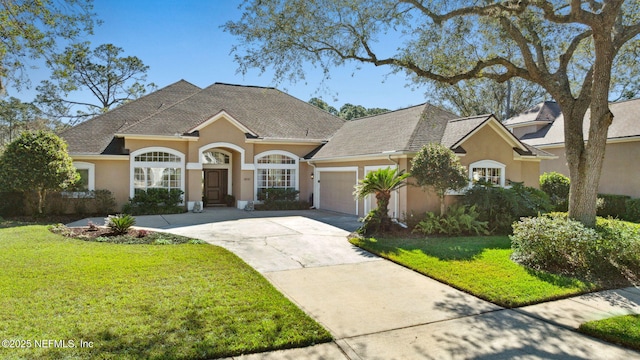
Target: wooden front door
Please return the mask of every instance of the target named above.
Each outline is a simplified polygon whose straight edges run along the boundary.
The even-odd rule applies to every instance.
[[[225,196],[227,193],[227,183],[228,169],[209,169],[205,171],[205,183],[204,194],[206,198],[206,205],[214,205],[225,204]]]

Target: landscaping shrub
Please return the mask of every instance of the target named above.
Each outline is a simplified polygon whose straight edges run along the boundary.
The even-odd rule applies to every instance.
[[[168,189],[150,188],[145,191],[141,190],[136,191],[135,196],[123,207],[123,212],[134,215],[159,214],[167,214],[184,212],[184,207],[179,205],[182,201],[183,190],[175,189],[166,190]]]
[[[527,187],[520,183],[513,183],[511,188],[505,188],[493,186],[490,184],[478,183],[466,192],[461,201],[463,205],[476,206],[479,221],[486,221],[490,232],[495,233],[506,233],[510,232],[512,223],[521,217],[526,216],[532,216],[550,211],[552,207],[547,194],[540,190],[531,187]]]
[[[255,206],[255,210],[300,210],[309,209],[311,205],[306,201],[302,201],[298,200],[299,191],[291,188],[283,189],[285,188],[268,188],[258,194],[258,199],[264,202]]]
[[[579,222],[565,218],[566,214],[556,213],[536,217],[524,218],[513,224],[512,247],[514,251],[512,257],[515,261],[535,269],[592,279],[624,279],[636,281],[640,270],[640,226],[613,219],[598,218],[596,229],[586,228]]]
[[[105,226],[109,228],[113,233],[117,235],[121,235],[126,234],[129,230],[136,222],[134,217],[128,214],[119,214],[117,215],[109,215],[105,220]]]
[[[603,203],[601,207],[598,207],[597,214],[598,216],[607,217],[623,218],[627,215],[626,206],[626,201],[630,199],[630,196],[621,195],[605,194],[598,194],[598,198],[603,199]]]
[[[476,210],[476,206],[463,206],[455,205],[450,207],[445,215],[437,215],[431,212],[426,213],[424,220],[420,221],[414,229],[414,232],[419,232],[428,235],[440,234],[449,236],[470,235],[468,234],[483,235],[489,234],[487,221],[478,221],[479,214]]]
[[[0,216],[20,216],[25,215],[26,211],[25,197],[22,192],[0,192]]]
[[[555,211],[567,211],[568,207],[568,201],[570,186],[570,179],[565,175],[555,172],[546,173],[546,172],[541,175],[539,180],[540,184],[540,190],[544,191],[549,197],[550,201],[553,206]]]
[[[626,210],[625,219],[629,221],[638,222],[640,222],[640,198],[637,199],[633,198],[635,199],[630,199],[626,200],[625,204]]]
[[[108,190],[104,189],[94,190],[95,208],[95,213],[100,214],[108,214],[114,212],[117,204],[114,196],[112,192]]]

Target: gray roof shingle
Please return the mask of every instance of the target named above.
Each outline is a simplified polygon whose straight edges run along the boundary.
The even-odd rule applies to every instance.
[[[312,158],[319,159],[380,154],[388,152],[405,151],[417,151],[423,144],[440,141],[444,129],[448,120],[453,119],[456,115],[427,104],[420,105],[376,115],[348,121],[344,125]]]
[[[614,117],[613,121],[608,130],[608,139],[619,139],[640,136],[640,99],[636,99],[609,104]],[[534,133],[527,134],[521,137],[522,141],[530,145],[537,146],[564,144],[564,120],[563,115],[559,113],[555,120]],[[588,139],[590,113],[588,110],[584,119],[583,134],[586,141]]]
[[[136,135],[161,135],[171,136],[185,133],[224,110],[259,137],[267,139],[271,138],[297,140],[325,141],[343,125],[343,120],[274,88],[233,85],[216,83],[204,89],[199,88],[182,80],[69,129],[62,134],[69,144],[69,153],[100,154],[111,148],[115,134]]]
[[[68,144],[68,152],[73,153],[99,154],[104,152],[112,141],[115,133],[169,107],[201,90],[200,88],[183,80],[182,80],[116,108],[64,131],[60,135]]]

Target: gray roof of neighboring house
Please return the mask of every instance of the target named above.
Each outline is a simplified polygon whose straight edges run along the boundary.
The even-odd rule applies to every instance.
[[[554,101],[546,101],[536,105],[517,115],[504,121],[503,124],[508,127],[513,126],[524,125],[536,122],[544,122],[548,123],[552,122],[561,115],[560,106]]]
[[[390,152],[407,151],[418,151],[422,145],[432,142],[439,142],[449,119],[457,118],[454,114],[427,104],[420,105],[376,115],[348,121],[338,130],[328,143],[313,155],[313,159],[322,159],[353,156],[381,154]]]
[[[620,139],[640,136],[640,99],[636,99],[609,104],[614,117],[614,119],[608,131],[608,139]],[[521,140],[527,144],[535,146],[564,144],[564,119],[562,114],[560,113],[553,122],[543,127],[536,132],[522,136]],[[589,111],[585,114],[583,131],[585,140],[588,140],[590,112]]]
[[[68,144],[68,152],[73,153],[82,153],[95,154],[102,153],[113,140],[113,135],[121,130],[173,105],[201,90],[200,88],[183,80],[182,80],[104,113],[64,131],[60,134]]]
[[[187,133],[223,110],[258,137],[279,139],[325,141],[343,125],[343,120],[274,88],[233,85],[216,83],[204,89],[197,88],[183,80],[151,94],[115,109],[66,131],[63,136],[69,144],[69,152],[74,153],[105,153],[114,138],[114,134],[170,136]]]

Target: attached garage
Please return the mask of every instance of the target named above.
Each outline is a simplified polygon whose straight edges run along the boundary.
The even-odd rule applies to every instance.
[[[316,206],[321,209],[334,211],[344,213],[358,215],[357,203],[353,195],[354,187],[357,183],[357,168],[345,167],[347,168],[317,168],[317,193],[319,194]]]

